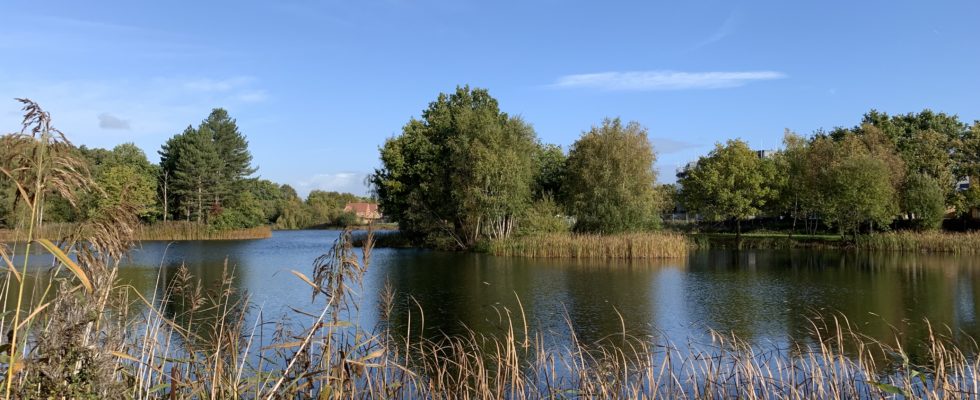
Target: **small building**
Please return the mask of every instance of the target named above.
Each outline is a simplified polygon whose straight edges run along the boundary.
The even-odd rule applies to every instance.
[[[365,202],[352,202],[345,205],[344,212],[354,213],[358,218],[360,224],[374,222],[381,219],[382,215],[379,210],[378,204]]]

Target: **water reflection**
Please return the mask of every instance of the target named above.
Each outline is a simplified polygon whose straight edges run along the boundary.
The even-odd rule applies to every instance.
[[[962,344],[980,337],[976,316],[980,260],[973,256],[796,250],[762,251],[706,250],[691,253],[686,259],[630,262],[504,258],[473,254],[377,249],[361,289],[360,311],[351,317],[367,329],[379,322],[377,308],[382,287],[389,281],[397,293],[390,322],[393,331],[433,336],[462,333],[469,329],[488,334],[501,333],[511,320],[521,332],[525,319],[531,332],[541,332],[551,344],[568,345],[572,333],[582,342],[593,342],[625,330],[636,336],[657,336],[683,344],[689,337],[702,337],[707,329],[734,333],[751,342],[816,341],[810,317],[841,313],[862,333],[877,340],[908,347],[929,335],[924,318]],[[202,282],[205,290],[217,288],[226,264],[238,276],[232,285],[235,293],[247,293],[267,317],[291,312],[291,308],[315,311],[320,305],[311,303],[310,288],[288,272],[291,268],[308,274],[313,260],[326,251],[338,233],[326,231],[277,232],[269,240],[143,244],[120,269],[120,278],[150,299],[175,281],[178,267],[185,263],[190,273]],[[40,257],[34,273],[41,274],[51,265]],[[187,311],[173,306],[166,312],[175,317]]]

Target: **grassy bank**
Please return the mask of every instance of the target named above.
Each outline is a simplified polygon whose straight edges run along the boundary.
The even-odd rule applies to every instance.
[[[609,235],[581,234],[552,234],[528,236],[495,241],[489,244],[489,252],[495,255],[546,258],[630,259],[655,258],[673,258],[686,256],[691,243],[685,235],[667,232],[658,232],[654,233],[636,233]]]
[[[866,250],[912,252],[924,252],[970,254],[980,254],[980,232],[920,232],[901,231],[859,236],[855,243],[855,247]]]
[[[268,226],[262,226],[246,229],[218,230],[206,225],[189,222],[169,222],[134,226],[132,240],[145,241],[178,241],[201,240],[241,240],[270,238],[273,230]],[[36,237],[52,240],[59,240],[68,236],[83,237],[90,236],[90,232],[85,232],[86,228],[71,224],[47,224],[37,229]],[[26,240],[27,235],[24,231],[6,230],[0,229],[0,242],[21,242]]]

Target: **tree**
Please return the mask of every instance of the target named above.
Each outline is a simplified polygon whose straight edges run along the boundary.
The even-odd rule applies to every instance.
[[[898,199],[899,186],[903,184],[905,167],[901,159],[886,145],[891,142],[874,140],[849,133],[836,142],[822,137],[811,143],[812,160],[815,172],[811,179],[820,194],[816,203],[820,214],[828,225],[838,228],[842,236],[849,234],[856,236],[862,225],[885,227],[889,225],[900,211]]]
[[[96,182],[104,192],[98,197],[94,208],[89,211],[91,217],[109,210],[116,210],[124,205],[128,208],[133,210],[137,216],[145,219],[151,217],[156,211],[156,183],[152,175],[144,173],[136,166],[129,164],[109,165],[102,169],[96,178]]]
[[[472,89],[468,87],[458,87],[453,94],[441,94],[422,114],[422,119],[412,119],[404,127],[400,136],[387,140],[380,150],[382,165],[370,178],[381,208],[387,217],[399,223],[400,229],[408,236],[437,247],[469,248],[483,238],[495,239],[510,236],[531,200],[532,183],[535,173],[533,156],[537,143],[533,129],[524,121],[501,112],[497,101],[484,89]]]
[[[905,187],[902,193],[902,209],[906,211],[919,229],[937,229],[941,226],[945,211],[945,198],[940,184],[935,178],[923,173],[917,173],[909,176],[905,183]]]
[[[884,162],[865,153],[857,154],[845,154],[834,164],[829,172],[826,188],[828,195],[822,214],[829,225],[837,227],[843,236],[849,233],[856,237],[861,225],[867,223],[887,228],[898,211],[895,200],[896,192],[888,180],[890,167]]]
[[[741,221],[759,214],[767,203],[777,197],[778,186],[773,183],[776,171],[774,162],[760,158],[758,154],[750,149],[743,140],[729,140],[725,145],[717,144],[715,148],[708,156],[700,158],[692,168],[688,169],[680,181],[682,202],[690,210],[696,211],[705,218],[711,220],[732,220],[736,225],[737,238],[741,240]]]
[[[189,125],[182,133],[168,139],[159,152],[161,159],[158,179],[165,219],[170,216],[182,216],[188,219],[194,218],[199,222],[213,222],[211,217],[218,217],[228,205],[235,207],[244,203],[240,197],[246,186],[245,179],[257,170],[251,166],[251,156],[246,138],[238,131],[236,123],[224,109],[216,108],[196,129]],[[242,208],[241,212],[251,212]]]
[[[576,218],[575,231],[611,233],[649,229],[656,227],[659,222],[660,201],[655,190],[656,173],[653,167],[656,160],[653,148],[647,137],[647,129],[635,122],[630,122],[624,126],[619,118],[607,119],[599,126],[594,126],[577,140],[570,149],[566,169],[566,179],[564,185],[564,198],[567,210]]]
[[[252,157],[248,148],[248,142],[238,129],[237,122],[228,115],[227,111],[221,108],[215,108],[197,129],[204,134],[211,137],[218,155],[221,161],[221,171],[222,177],[217,187],[212,191],[217,195],[223,195],[236,188],[237,184],[247,177],[255,173],[258,169],[251,166]],[[219,196],[216,202],[221,201]]]
[[[212,203],[212,207],[205,208],[208,201],[220,185],[224,175],[222,171],[222,161],[210,133],[188,127],[182,135],[183,139],[178,141],[177,154],[173,172],[173,190],[184,200],[180,202],[185,206],[187,219],[193,217],[199,222],[208,222],[208,215],[219,211],[220,204]],[[193,211],[189,208],[193,205]]]

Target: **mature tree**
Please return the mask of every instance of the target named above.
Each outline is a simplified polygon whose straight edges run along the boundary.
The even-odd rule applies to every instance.
[[[937,229],[941,226],[945,211],[945,204],[944,191],[937,179],[923,173],[914,173],[907,178],[902,195],[902,208],[914,222],[915,226],[921,229]]]
[[[257,168],[251,166],[252,157],[248,148],[248,140],[239,132],[236,121],[229,116],[226,110],[217,107],[200,125],[197,129],[211,136],[222,164],[221,170],[223,186],[229,186],[233,183],[237,183],[256,172]]]
[[[967,129],[957,116],[925,110],[921,112],[890,116],[872,109],[862,120],[862,125],[853,129],[854,133],[862,136],[872,129],[888,139],[894,146],[895,150],[904,162],[906,175],[924,174],[936,180],[947,204],[955,203],[955,185],[958,167],[954,155],[959,138]]]
[[[460,87],[452,94],[441,94],[423,113],[421,119],[413,119],[406,124],[400,136],[387,140],[381,150],[382,166],[370,178],[385,216],[397,222],[401,230],[410,236],[437,246],[468,248],[482,238],[497,238],[509,236],[531,200],[532,183],[535,173],[533,156],[537,143],[533,129],[520,118],[512,117],[500,111],[497,101],[485,90]]]
[[[161,159],[158,182],[159,191],[163,206],[165,219],[171,215],[195,219],[200,222],[217,222],[210,217],[217,217],[229,207],[234,208],[249,203],[240,197],[247,185],[245,179],[257,170],[251,166],[251,155],[248,150],[248,142],[238,130],[235,120],[230,118],[225,110],[217,108],[196,128],[189,126],[183,132],[169,139],[160,150]],[[254,210],[231,210],[240,213],[249,213]],[[252,221],[250,213],[249,218],[234,218],[238,220]],[[222,223],[228,225],[228,216]],[[257,201],[253,193],[253,200]]]
[[[787,129],[784,134],[784,150],[776,154],[773,160],[776,170],[774,184],[777,188],[777,197],[766,207],[775,214],[787,215],[793,220],[791,234],[796,231],[797,223],[801,218],[807,231],[811,229],[810,224],[811,217],[815,215],[817,208],[816,202],[818,189],[813,179],[813,162],[808,141],[803,137]]]
[[[812,151],[818,155],[819,165],[814,177],[820,194],[818,205],[820,214],[828,225],[837,227],[842,236],[849,234],[856,235],[863,225],[883,227],[887,227],[899,212],[899,193],[898,186],[904,182],[904,165],[900,159],[880,142],[851,134],[844,137],[835,143],[825,139],[819,139],[811,143]]]
[[[185,215],[189,218],[193,217],[198,222],[207,222],[209,216],[216,212],[220,212],[220,205],[213,201],[216,189],[221,186],[224,175],[222,171],[223,164],[212,137],[208,131],[197,130],[189,127],[182,134],[182,139],[178,140],[177,154],[172,173],[172,184],[174,191],[181,199],[180,203],[185,209]]]
[[[143,218],[150,218],[156,214],[156,183],[153,175],[145,173],[137,166],[129,164],[118,164],[103,167],[95,180],[103,191],[96,200],[94,208],[89,211],[91,216],[110,210],[117,210],[124,206],[128,209],[132,209],[137,215]]]
[[[564,198],[567,210],[576,218],[576,231],[611,233],[649,229],[656,227],[659,221],[660,200],[654,187],[656,179],[654,164],[656,160],[653,148],[648,139],[646,129],[634,121],[624,125],[619,118],[606,119],[598,126],[594,126],[580,137],[571,147],[567,161],[566,178],[564,185]]]
[[[777,198],[779,185],[774,182],[776,167],[773,161],[762,158],[742,140],[730,140],[724,145],[719,143],[708,156],[700,158],[692,168],[688,169],[680,182],[682,199],[687,208],[710,220],[731,220],[735,222],[737,235],[741,239],[741,221],[759,214],[769,201]]]

